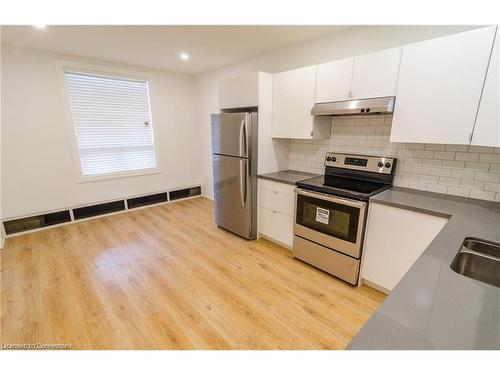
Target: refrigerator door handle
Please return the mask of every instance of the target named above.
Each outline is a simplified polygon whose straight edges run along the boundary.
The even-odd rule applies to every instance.
[[[246,206],[247,190],[247,160],[240,160],[240,197],[242,206],[244,207]]]
[[[245,120],[241,120],[240,129],[240,135],[239,133],[240,138],[240,155],[243,156],[247,156],[247,143],[246,124],[246,118]],[[241,151],[242,149],[243,151],[242,153]]]

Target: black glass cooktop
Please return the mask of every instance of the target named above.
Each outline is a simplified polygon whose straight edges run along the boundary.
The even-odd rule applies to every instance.
[[[296,183],[297,186],[305,189],[336,195],[362,200],[366,200],[371,196],[391,187],[391,184],[358,179],[331,175],[325,175],[300,181]]]

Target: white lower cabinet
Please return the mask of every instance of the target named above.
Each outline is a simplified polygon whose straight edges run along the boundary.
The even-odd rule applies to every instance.
[[[294,191],[295,186],[262,179],[258,179],[258,232],[267,238],[287,247],[291,248],[293,243],[293,221],[295,196]]]
[[[259,223],[259,233],[270,239],[287,246],[291,249],[293,242],[293,217],[264,207],[258,207],[259,217],[258,216]]]
[[[376,203],[370,203],[365,239],[361,273],[361,277],[366,283],[386,292],[390,292],[449,220],[445,218]]]

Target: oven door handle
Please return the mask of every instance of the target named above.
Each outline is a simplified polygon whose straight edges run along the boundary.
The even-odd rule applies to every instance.
[[[311,197],[332,202],[353,207],[362,208],[366,206],[366,202],[361,201],[357,201],[341,198],[328,194],[318,192],[314,192],[306,190],[299,188],[294,189],[297,195],[302,195]]]

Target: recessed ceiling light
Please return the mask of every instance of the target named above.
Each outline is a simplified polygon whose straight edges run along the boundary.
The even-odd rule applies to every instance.
[[[33,27],[40,29],[45,29],[47,26],[48,25],[38,24],[34,24]]]
[[[189,59],[189,55],[185,53],[181,53],[180,56],[181,59],[183,60],[187,60]]]

